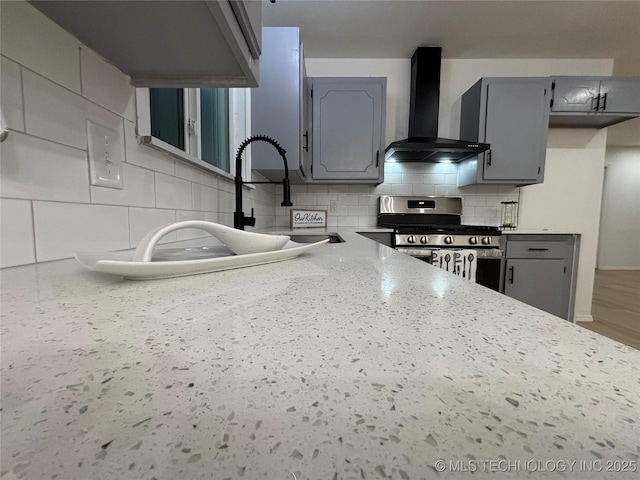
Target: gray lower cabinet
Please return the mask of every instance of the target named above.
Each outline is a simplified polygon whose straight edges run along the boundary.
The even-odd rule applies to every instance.
[[[577,262],[577,248],[576,235],[506,235],[506,254],[504,288],[504,293],[513,298],[565,319],[571,320],[573,316],[573,304],[575,293],[575,277]]]
[[[260,86],[251,90],[251,127],[253,135],[266,135],[276,140],[286,151],[291,183],[301,183],[305,181],[302,165],[308,138],[306,126],[305,107],[305,85],[304,54],[298,27],[265,27],[262,31],[262,49]],[[281,181],[284,175],[283,162],[280,156],[272,146],[262,142],[252,143],[252,168],[272,181]]]
[[[309,169],[310,177],[309,182],[322,183],[358,183],[375,184],[382,183],[384,179],[384,148],[386,93],[386,77],[315,77],[310,79],[312,133],[310,139],[311,153]]]
[[[461,98],[460,138],[469,141],[476,141],[490,144],[492,148],[476,157],[461,162],[459,169],[458,186],[464,186],[474,184],[501,184],[524,185],[543,182],[546,151],[551,83],[549,78],[534,77],[530,78],[483,78],[470,88]]]

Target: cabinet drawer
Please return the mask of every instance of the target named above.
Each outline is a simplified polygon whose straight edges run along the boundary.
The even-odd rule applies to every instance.
[[[545,259],[558,258],[562,259],[566,256],[567,248],[566,242],[558,241],[511,241],[507,243],[506,258],[521,258],[525,259],[530,258],[538,258]]]

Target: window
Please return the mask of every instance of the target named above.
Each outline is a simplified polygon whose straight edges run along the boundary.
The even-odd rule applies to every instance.
[[[246,112],[249,107],[249,89],[204,88],[200,89],[151,88],[136,90],[138,112],[138,134],[142,143],[165,152],[223,176],[234,175],[235,166],[232,158],[235,148],[242,140],[250,135],[249,121],[251,116]],[[249,171],[248,165],[244,165],[242,170]]]

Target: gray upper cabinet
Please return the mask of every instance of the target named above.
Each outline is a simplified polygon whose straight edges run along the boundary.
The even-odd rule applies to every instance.
[[[107,0],[85,1],[42,1],[30,0],[31,4],[131,78],[132,85],[139,87],[254,87],[258,84],[261,47],[262,5],[260,1],[238,0],[200,1],[111,1]]]
[[[298,27],[264,27],[262,36],[263,40],[260,86],[251,91],[251,114],[252,134],[260,134],[272,137],[286,150],[291,183],[304,183],[305,173],[303,169],[303,155],[308,148],[308,138],[306,113],[304,54]],[[273,181],[281,181],[283,177],[283,163],[279,154],[269,144],[256,143],[252,144],[252,168]]]
[[[551,113],[549,125],[552,127],[601,128],[633,118],[640,116],[640,77],[552,77],[552,88],[553,94],[551,106]]]
[[[551,88],[551,80],[546,78],[482,78],[462,96],[460,127],[460,137],[470,141],[476,141],[490,144],[492,148],[478,156],[460,163],[458,182],[459,186],[475,184],[507,184],[522,185],[540,183],[544,180],[544,171],[549,113],[549,99]]]
[[[383,172],[386,94],[386,78],[380,77],[317,77],[311,79],[312,113],[312,135],[310,140],[312,148],[311,165],[311,182],[324,183],[383,183]]]

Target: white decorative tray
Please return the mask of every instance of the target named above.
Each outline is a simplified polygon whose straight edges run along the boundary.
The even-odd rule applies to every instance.
[[[116,252],[76,252],[75,257],[82,266],[92,271],[122,276],[129,279],[143,280],[175,277],[214,272],[282,261],[294,258],[307,251],[329,241],[329,238],[309,245],[289,241],[287,236],[268,235],[231,229],[227,227],[209,222],[193,221],[186,221],[157,228],[147,234],[135,250]],[[198,228],[208,231],[223,241],[230,239],[234,251],[224,245],[205,247],[162,249],[154,249],[160,238],[168,233],[182,228]],[[254,250],[271,249],[254,253],[233,254],[248,248]]]

